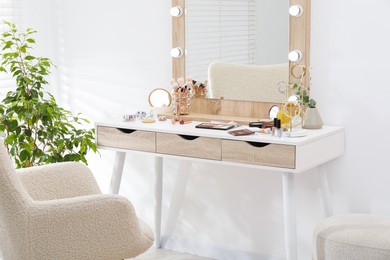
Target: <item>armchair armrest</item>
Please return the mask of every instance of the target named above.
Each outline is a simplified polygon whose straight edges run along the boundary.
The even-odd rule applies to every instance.
[[[123,259],[135,256],[147,250],[153,243],[153,233],[149,227],[139,222],[132,205],[126,198],[116,195],[101,194],[81,197],[46,201],[35,201],[32,206],[30,211],[29,222],[30,246],[33,259],[53,259],[60,254],[65,259],[73,259],[76,251],[78,256],[82,251],[85,256],[81,259]]]
[[[96,194],[100,194],[101,192],[94,177],[88,167],[81,163],[75,162],[64,162],[62,163],[57,163],[21,169],[17,169],[16,172],[25,188],[31,197],[35,200],[48,200],[66,198]]]

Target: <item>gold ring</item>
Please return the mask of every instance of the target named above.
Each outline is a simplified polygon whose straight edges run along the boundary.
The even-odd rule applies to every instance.
[[[295,64],[292,65],[290,73],[293,78],[297,79],[301,79],[306,75],[307,69],[305,65],[300,65],[295,63]],[[302,68],[302,72],[298,77],[294,72],[294,71],[297,67],[300,68],[298,67]]]

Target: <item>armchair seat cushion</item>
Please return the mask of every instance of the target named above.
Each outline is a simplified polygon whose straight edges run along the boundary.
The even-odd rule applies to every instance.
[[[324,220],[316,227],[314,234],[314,241],[315,249],[313,259],[320,260],[386,260],[390,259],[390,217],[358,214],[351,214],[349,215],[335,216]]]

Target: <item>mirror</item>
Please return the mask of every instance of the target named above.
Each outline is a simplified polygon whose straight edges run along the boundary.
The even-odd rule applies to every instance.
[[[213,62],[220,61],[236,64],[251,65],[268,65],[288,63],[289,39],[289,0],[222,0],[218,1],[212,0],[185,0],[186,13],[185,20],[186,75],[199,80],[203,80],[207,79],[208,66]],[[288,79],[288,69],[285,72],[286,77],[280,79],[280,81]]]
[[[168,107],[171,105],[172,99],[171,94],[165,89],[161,88],[157,88],[153,90],[152,90],[149,95],[148,98],[149,105],[152,107]]]
[[[150,111],[150,115],[152,116],[167,113],[170,111],[170,106],[172,102],[172,97],[169,91],[165,89],[161,88],[157,88],[153,90],[152,90],[149,95],[148,97],[148,101],[151,108]]]
[[[274,118],[277,118],[277,116],[280,110],[279,106],[273,105],[275,106],[271,106],[271,108],[270,108],[268,113],[269,119],[274,120]]]
[[[294,64],[310,66],[310,54],[309,50],[310,40],[310,0],[223,0],[219,1],[209,0],[172,0],[173,6],[181,6],[185,12],[181,17],[173,17],[173,47],[181,47],[186,55],[178,58],[173,58],[173,78],[191,76],[197,80],[205,80],[208,76],[208,66],[213,62],[221,60],[221,52],[224,59],[224,50],[234,53],[230,56],[239,56],[238,61],[232,60],[227,61],[235,64],[242,63],[243,58],[246,64],[258,66],[281,64],[286,63],[288,68],[281,81],[295,82],[297,78],[290,75],[291,67]],[[299,53],[299,58],[294,56],[294,62],[288,60],[288,54],[294,50],[293,54]],[[250,101],[273,102],[281,102],[267,97],[265,101],[260,99]],[[212,23],[225,25],[230,27],[211,27]],[[222,46],[223,51],[214,49],[216,45]],[[235,44],[240,48],[236,51],[231,51]],[[268,87],[278,90],[278,85]],[[291,10],[290,6],[298,7]],[[222,6],[216,8],[217,3]],[[289,15],[290,11],[295,15]],[[238,14],[237,18],[232,14]],[[228,97],[230,99],[241,99]],[[235,32],[239,36],[234,36]],[[216,38],[223,39],[220,41]],[[236,44],[232,43],[237,40]],[[224,15],[217,14],[218,12]]]

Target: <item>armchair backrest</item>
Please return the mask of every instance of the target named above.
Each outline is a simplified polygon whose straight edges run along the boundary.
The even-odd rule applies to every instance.
[[[24,247],[28,248],[27,244],[28,213],[27,215],[28,206],[32,201],[31,197],[27,193],[16,174],[13,164],[5,147],[2,140],[0,138],[0,251],[3,251],[4,255],[19,259],[20,256],[16,256],[14,252],[21,252],[24,250],[15,250],[15,247]]]

